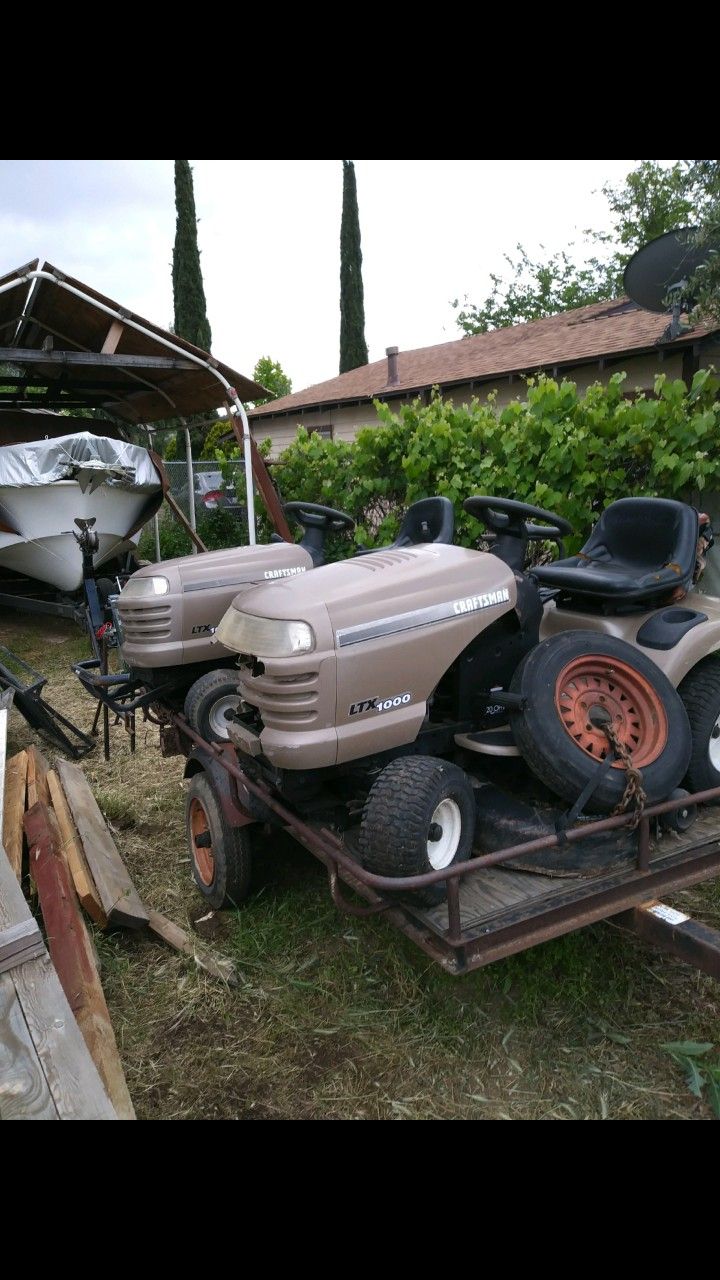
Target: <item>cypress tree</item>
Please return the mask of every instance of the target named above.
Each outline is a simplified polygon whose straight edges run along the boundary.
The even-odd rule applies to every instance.
[[[354,162],[343,160],[343,201],[340,242],[341,256],[340,283],[340,374],[368,363],[368,353],[364,331],[365,326],[361,242]]]
[[[188,160],[175,160],[176,233],[173,254],[172,272],[174,307],[174,333],[209,353],[211,347],[211,330],[207,316],[197,237],[197,223],[193,187],[192,171]]]

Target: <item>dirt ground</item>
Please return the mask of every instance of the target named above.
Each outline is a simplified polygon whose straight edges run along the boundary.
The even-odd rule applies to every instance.
[[[267,841],[257,867],[255,893],[241,910],[216,916],[212,946],[236,963],[241,981],[233,990],[195,970],[193,963],[146,936],[127,932],[95,933],[106,994],[130,1090],[140,1119],[672,1119],[710,1119],[707,1099],[695,1097],[664,1043],[689,1040],[712,1044],[711,1061],[720,1061],[720,984],[623,936],[609,925],[597,925],[461,978],[450,978],[386,923],[340,917],[330,903],[323,868],[289,839]],[[114,728],[111,761],[104,762],[100,747],[82,765],[144,901],[185,927],[205,910],[192,882],[184,835],[182,761],[161,759],[155,727],[139,724],[136,756],[122,728]],[[46,697],[87,730],[95,709],[69,670],[70,661],[87,655],[87,643],[73,624],[15,614],[0,621],[0,640],[50,677]],[[713,881],[668,899],[707,923],[720,928],[720,885]],[[35,739],[16,711],[11,712],[8,754]],[[48,759],[55,752],[40,742]]]

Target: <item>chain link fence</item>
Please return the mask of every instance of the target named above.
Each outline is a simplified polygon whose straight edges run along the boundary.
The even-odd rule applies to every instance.
[[[245,545],[248,540],[248,532],[244,466],[240,459],[223,464],[222,471],[216,462],[200,460],[192,462],[192,488],[189,483],[187,461],[164,460],[163,464],[168,478],[171,494],[189,524],[193,525],[209,550]],[[142,529],[138,551],[141,560],[154,562],[188,554],[193,550],[192,541],[173,516],[168,506],[163,504],[156,517]],[[191,517],[192,503],[194,507],[195,521]]]
[[[217,462],[209,460],[192,460],[194,510],[196,522],[205,514],[222,508],[244,520],[246,516],[244,467],[241,460],[224,463],[225,480]],[[163,462],[170,484],[170,492],[187,518],[190,519],[191,498],[187,464],[185,460]]]

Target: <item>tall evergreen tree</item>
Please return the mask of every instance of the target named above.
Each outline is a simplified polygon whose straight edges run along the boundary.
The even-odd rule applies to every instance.
[[[206,302],[201,271],[197,235],[197,223],[193,187],[192,171],[188,160],[175,160],[176,233],[174,246],[172,271],[174,306],[174,333],[206,351],[211,351],[211,331],[206,312]]]
[[[343,373],[368,363],[368,353],[364,331],[365,326],[361,242],[355,173],[353,161],[343,160],[343,202],[340,243],[341,253],[340,283],[341,287],[340,300],[341,323],[340,330],[340,361],[339,372]]]

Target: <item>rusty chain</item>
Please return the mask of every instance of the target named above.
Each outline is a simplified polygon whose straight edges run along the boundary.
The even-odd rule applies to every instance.
[[[625,813],[633,800],[635,805],[630,829],[634,830],[639,826],[647,799],[642,783],[642,773],[634,767],[629,749],[620,740],[611,724],[604,724],[602,728],[617,757],[622,763],[627,775],[625,790],[621,800],[613,811],[613,815]]]

